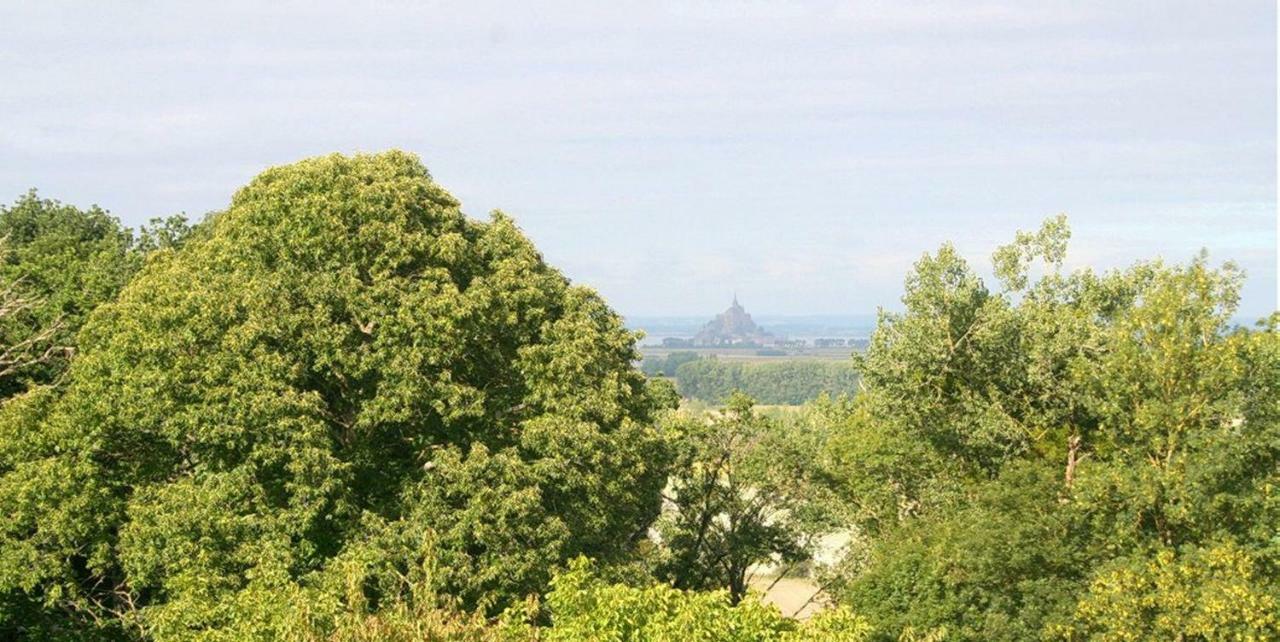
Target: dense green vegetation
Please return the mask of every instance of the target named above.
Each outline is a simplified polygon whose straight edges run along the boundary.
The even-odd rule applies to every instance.
[[[114,298],[140,268],[149,253],[181,244],[192,229],[181,215],[152,221],[151,225],[142,228],[138,237],[99,207],[84,210],[40,197],[32,190],[9,206],[0,206],[0,398],[7,398],[32,386],[52,383],[63,373],[76,349],[76,336],[89,313],[99,305]]]
[[[646,356],[640,365],[642,372],[649,376],[661,376],[674,378],[679,367],[686,363],[698,360],[703,357],[698,353],[693,351],[674,351],[661,356]]]
[[[824,393],[836,395],[853,393],[857,388],[858,374],[852,363],[814,360],[791,360],[742,363],[712,358],[684,359],[674,367],[674,375],[679,393],[684,397],[717,403],[723,402],[735,392],[742,392],[765,404],[801,404]],[[676,355],[689,354],[679,352],[669,355],[663,371],[671,370],[671,361]]]
[[[393,152],[379,156],[325,157],[267,171],[242,190],[202,235],[177,251],[154,257],[120,294],[88,316],[65,383],[8,402],[0,421],[0,564],[0,623],[79,640],[94,634],[183,639],[209,632],[232,639],[275,635],[297,608],[344,610],[342,580],[355,564],[372,609],[402,600],[402,579],[431,560],[433,582],[465,608],[494,611],[545,585],[554,566],[579,554],[610,562],[631,551],[657,513],[667,458],[652,424],[658,405],[632,364],[635,338],[593,292],[567,283],[500,212],[484,223],[470,221],[413,157]]]
[[[833,525],[817,510],[810,460],[819,453],[820,443],[801,430],[799,422],[787,423],[756,413],[750,398],[738,392],[729,398],[724,409],[710,416],[675,416],[667,426],[677,457],[667,497],[671,505],[655,525],[661,548],[661,558],[655,566],[656,575],[679,589],[727,589],[731,604],[737,604],[746,596],[748,573],[758,564],[796,565],[809,559],[815,538]]]
[[[672,383],[636,371],[636,338],[597,295],[558,274],[503,213],[472,221],[411,155],[392,153],[317,158],[263,172],[194,233],[180,218],[159,222],[135,236],[104,213],[26,197],[0,212],[7,293],[0,346],[11,358],[0,418],[0,638],[43,640],[618,640],[1271,640],[1280,632],[1280,315],[1249,329],[1231,326],[1242,275],[1230,264],[1144,262],[1110,273],[1062,270],[1069,232],[1060,217],[996,252],[992,287],[948,245],[922,258],[907,277],[902,312],[884,314],[866,351],[849,364],[742,364],[672,355],[653,372],[674,376],[683,394],[726,403],[708,412],[677,411]],[[789,619],[749,590],[751,576],[765,566],[806,576],[822,588],[828,610],[803,624]],[[819,541],[835,533],[846,542],[834,564],[817,560]],[[794,413],[762,413],[751,400],[806,404]]]
[[[1202,256],[1182,267],[1149,261],[1115,273],[1060,272],[1068,234],[1063,219],[1056,219],[994,255],[1000,289],[989,290],[949,245],[921,260],[907,280],[903,314],[886,314],[859,366],[866,388],[831,444],[828,470],[867,546],[833,581],[832,591],[888,640],[906,627],[945,628],[951,640],[1093,639],[1104,640],[1277,639],[1280,590],[1280,504],[1275,493],[1280,467],[1280,349],[1275,318],[1255,332],[1231,327],[1241,276],[1231,264],[1214,270]],[[1045,273],[1032,282],[1032,265]]]
[[[287,636],[292,639],[343,642],[414,642],[426,640],[448,640],[460,642],[592,642],[629,640],[735,642],[863,642],[869,639],[870,629],[865,621],[842,608],[832,609],[802,623],[782,616],[778,611],[751,600],[734,605],[724,591],[683,591],[661,583],[635,587],[604,581],[587,560],[579,557],[553,579],[544,603],[531,601],[505,613],[496,623],[471,614],[428,606],[437,600],[417,600],[412,607],[403,603],[368,617],[343,616],[329,637],[314,636],[314,630],[304,626]],[[546,613],[543,624],[534,623],[540,608]]]

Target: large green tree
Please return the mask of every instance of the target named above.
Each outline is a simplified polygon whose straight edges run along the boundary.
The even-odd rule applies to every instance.
[[[834,475],[867,546],[846,571],[837,592],[891,637],[908,625],[947,629],[953,639],[1019,640],[1040,636],[1092,639],[1162,639],[1188,611],[1205,613],[1182,639],[1280,635],[1274,617],[1262,617],[1277,606],[1280,505],[1273,490],[1280,481],[1280,360],[1275,322],[1252,332],[1232,322],[1242,276],[1231,264],[1212,269],[1202,255],[1184,266],[1152,261],[1105,273],[1061,270],[1069,235],[1063,218],[1057,218],[998,251],[993,259],[999,286],[991,289],[949,245],[922,259],[907,279],[903,313],[884,314],[859,368],[866,389],[831,445]],[[1201,577],[1237,591],[1236,604],[1249,613],[1214,611],[1208,593],[1186,589]]]
[[[724,408],[707,416],[677,416],[671,420],[680,427],[670,432],[680,435],[674,444],[678,455],[668,490],[668,508],[656,524],[662,557],[656,574],[681,589],[726,589],[731,603],[736,604],[746,595],[752,572],[762,565],[770,565],[781,574],[810,559],[816,538],[831,525],[812,509],[820,504],[814,494],[819,490],[812,482],[810,460],[819,448],[799,424],[786,424],[756,412],[753,400],[739,392],[729,397]]]
[[[145,636],[157,639],[274,639],[299,620],[318,627],[350,609],[378,609],[409,598],[405,588],[426,583],[465,606],[496,609],[543,586],[557,563],[580,554],[607,561],[625,555],[657,513],[666,472],[664,443],[650,423],[659,403],[634,368],[636,338],[593,291],[568,283],[501,212],[484,222],[470,220],[411,154],[391,152],[377,155],[329,156],[267,170],[236,194],[229,208],[175,252],[157,253],[116,299],[93,312],[79,336],[80,350],[62,386],[16,398],[0,414],[0,564],[0,627],[34,637]]]

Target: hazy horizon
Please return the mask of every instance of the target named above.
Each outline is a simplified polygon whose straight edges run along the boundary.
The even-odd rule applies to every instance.
[[[586,7],[566,2],[530,7],[397,3],[375,7],[327,3],[249,5],[235,1],[197,7],[141,3],[119,7],[75,2],[0,7],[0,22],[16,26],[1,43],[0,199],[8,203],[32,187],[69,204],[101,204],[130,225],[181,211],[195,216],[225,207],[234,191],[264,168],[319,154],[401,148],[416,153],[473,217],[499,207],[515,218],[549,260],[576,281],[592,285],[626,316],[701,315],[721,311],[735,291],[755,314],[866,314],[897,305],[904,275],[922,254],[949,240],[986,275],[991,250],[1060,211],[1069,214],[1074,234],[1068,265],[1113,268],[1156,256],[1183,262],[1205,247],[1214,263],[1233,259],[1249,272],[1240,316],[1258,317],[1276,308],[1276,6],[1270,2],[1004,2],[739,4],[732,14],[686,3]]]

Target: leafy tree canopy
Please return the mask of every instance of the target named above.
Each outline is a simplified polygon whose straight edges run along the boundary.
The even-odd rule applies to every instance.
[[[99,207],[81,209],[49,199],[41,199],[33,189],[10,206],[0,206],[0,400],[36,386],[55,382],[64,372],[77,347],[77,334],[90,313],[98,306],[114,298],[141,267],[148,256],[160,250],[176,249],[196,230],[182,214],[154,220],[140,228],[137,235]]]
[[[682,642],[690,640],[706,642],[866,642],[871,633],[866,621],[841,608],[825,611],[802,623],[785,617],[775,607],[761,603],[754,594],[735,606],[724,591],[688,591],[650,582],[635,586],[607,582],[590,562],[579,557],[551,580],[552,589],[542,603],[534,600],[514,606],[495,621],[435,606],[433,600],[420,600],[367,616],[344,614],[331,634],[319,635],[304,627],[290,634],[289,639],[311,642],[422,642],[445,640],[460,642]],[[540,607],[548,613],[545,622],[537,626],[531,621]]]
[[[681,589],[725,589],[735,605],[746,595],[751,571],[760,564],[771,564],[784,571],[810,559],[815,538],[831,525],[808,508],[819,505],[808,475],[809,459],[816,450],[799,430],[755,412],[752,399],[740,393],[732,395],[722,411],[705,416],[677,416],[671,420],[680,426],[670,431],[680,436],[674,446],[678,455],[667,494],[669,506],[656,524],[662,555],[656,574]]]
[[[1276,604],[1280,507],[1274,489],[1280,479],[1280,358],[1275,319],[1253,332],[1232,325],[1242,274],[1231,264],[1212,269],[1203,254],[1184,266],[1154,261],[1107,273],[1061,271],[1069,231],[1061,217],[995,253],[995,269],[1003,287],[991,291],[950,245],[921,259],[907,279],[903,313],[884,314],[859,367],[866,389],[831,443],[832,479],[850,503],[855,525],[870,546],[848,573],[842,599],[865,611],[889,638],[906,626],[945,627],[955,639],[1018,640],[1040,635],[1078,639],[1131,639],[1123,631],[1143,630],[1156,639],[1181,629],[1185,639],[1268,639],[1279,635],[1274,618],[1261,616]],[[1238,597],[1225,621],[1217,597],[1191,587],[1202,579]]]
[[[467,607],[496,609],[544,585],[555,565],[579,554],[606,561],[625,554],[657,513],[667,456],[651,421],[660,404],[633,367],[635,337],[593,291],[568,284],[501,212],[482,223],[468,219],[413,155],[393,151],[379,155],[327,156],[267,170],[236,194],[229,208],[175,251],[157,253],[115,300],[93,311],[79,336],[80,352],[61,387],[37,391],[8,403],[0,418],[0,575],[0,627],[33,637],[148,636],[157,639],[271,639],[302,612],[314,613],[320,623],[343,608],[378,610],[405,598],[406,583],[430,566],[429,582]],[[86,282],[114,282],[95,273]]]
[[[40,197],[32,190],[10,206],[0,206],[0,280],[7,299],[0,322],[0,348],[17,351],[11,368],[0,379],[0,396],[7,397],[26,389],[27,385],[49,383],[64,371],[75,346],[75,336],[88,314],[99,305],[115,297],[141,265],[141,254],[134,252],[132,234],[105,211],[96,207],[84,210]]]

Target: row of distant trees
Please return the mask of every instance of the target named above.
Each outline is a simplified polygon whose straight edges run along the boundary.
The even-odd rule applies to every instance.
[[[736,391],[740,391],[765,404],[800,404],[826,393],[835,396],[854,393],[859,378],[851,361],[786,360],[755,362],[742,362],[717,359],[713,356],[704,357],[695,352],[679,351],[660,357],[650,357],[641,364],[645,374],[675,378],[680,396],[720,404]]]
[[[848,347],[858,348],[865,347],[867,343],[866,339],[830,337],[813,338],[812,345],[817,348]],[[701,346],[692,339],[677,337],[665,337],[662,341],[662,347],[672,349],[706,347]],[[772,343],[767,347],[781,348],[802,348],[809,345],[805,339],[780,339]],[[729,347],[743,349],[749,349],[766,347],[756,342],[748,341],[716,347]]]

